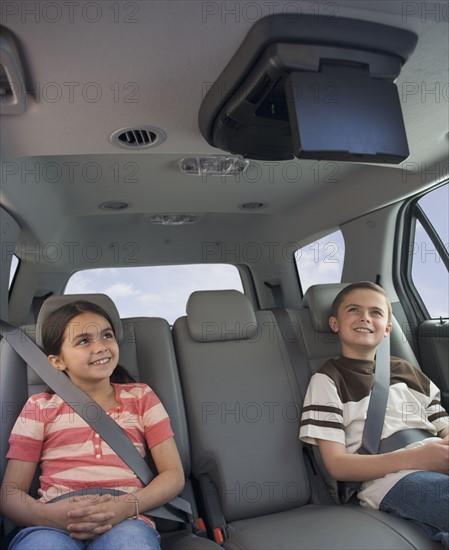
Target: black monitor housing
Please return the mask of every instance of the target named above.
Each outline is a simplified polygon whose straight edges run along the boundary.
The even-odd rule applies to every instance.
[[[234,56],[203,99],[199,114],[200,130],[208,143],[225,151],[248,158],[264,160],[286,160],[295,157],[309,159],[398,164],[409,155],[406,135],[397,88],[394,82],[417,43],[417,36],[409,31],[369,22],[338,18],[328,18],[324,21],[312,15],[302,15],[299,21],[293,21],[282,14],[263,18],[255,24]]]

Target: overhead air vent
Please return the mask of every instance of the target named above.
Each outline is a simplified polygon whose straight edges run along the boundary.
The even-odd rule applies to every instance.
[[[112,134],[111,139],[110,137],[112,143],[121,147],[137,149],[148,148],[158,145],[164,141],[166,137],[164,132],[157,128],[146,126],[140,127],[131,127],[118,130]]]
[[[17,43],[13,34],[6,28],[2,26],[0,28],[0,115],[15,115],[24,113],[27,105],[27,88],[25,82],[25,77]]]

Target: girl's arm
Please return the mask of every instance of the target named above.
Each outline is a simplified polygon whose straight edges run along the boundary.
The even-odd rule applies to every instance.
[[[114,515],[112,511],[105,508],[106,502],[112,499],[111,495],[98,496],[94,503],[84,499],[65,499],[53,504],[40,502],[31,497],[28,492],[36,470],[36,463],[13,459],[8,462],[1,488],[1,513],[18,526],[47,526],[67,530],[69,511],[74,510],[82,510],[84,515],[89,518],[82,537],[75,538],[92,539],[111,528],[111,519]]]
[[[365,481],[380,478],[390,473],[406,470],[429,470],[449,474],[449,440],[445,439],[440,441],[426,444],[412,449],[406,449],[378,455],[369,455],[349,454],[343,444],[325,440],[317,440],[321,456],[328,472],[335,479],[343,481]]]
[[[180,493],[184,486],[184,473],[180,457],[173,436],[152,448],[151,453],[159,474],[145,487],[135,493],[132,499],[129,494],[113,498],[98,509],[114,513],[110,523],[114,525],[135,515],[136,509],[135,499],[137,497],[139,512],[144,512],[165,504]],[[85,514],[83,509],[73,510],[68,513],[69,521],[68,530],[77,538],[84,538],[88,531],[89,523],[91,518]]]
[[[152,448],[151,453],[157,469],[158,475],[152,480],[148,486],[136,493],[139,503],[139,510],[146,511],[164,504],[168,502],[182,491],[185,481],[183,468],[177,447],[173,437],[171,437]]]
[[[0,505],[2,514],[17,525],[26,526],[36,525],[36,502],[28,493],[36,470],[37,464],[32,462],[11,459],[8,462],[1,487],[1,498]]]

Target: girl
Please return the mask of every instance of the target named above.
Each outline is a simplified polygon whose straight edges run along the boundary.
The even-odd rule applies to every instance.
[[[156,395],[147,385],[135,383],[122,367],[118,366],[119,352],[112,321],[106,312],[94,303],[78,301],[63,306],[49,315],[42,330],[43,347],[51,365],[69,376],[73,383],[83,390],[121,426],[143,455],[145,444],[149,447],[158,472],[157,476],[145,487],[131,470],[84,420],[51,391],[34,395],[28,399],[11,433],[7,467],[2,486],[1,505],[3,514],[16,524],[26,526],[12,540],[9,550],[46,549],[50,550],[115,549],[159,549],[159,536],[151,519],[137,514],[167,503],[182,490],[184,483],[183,469],[173,436],[168,415]],[[53,498],[76,490],[99,487],[113,489],[126,493],[74,496],[51,503]],[[41,466],[40,499],[36,501],[28,493],[38,462]]]

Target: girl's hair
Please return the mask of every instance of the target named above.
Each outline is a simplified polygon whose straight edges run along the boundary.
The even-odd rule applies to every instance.
[[[337,317],[339,308],[346,296],[352,291],[362,289],[366,289],[374,291],[379,293],[385,297],[387,306],[388,314],[388,322],[391,322],[392,314],[392,308],[390,300],[387,294],[384,289],[380,286],[372,282],[368,281],[362,281],[360,282],[352,283],[342,289],[337,295],[333,302],[331,309],[331,316]]]
[[[101,316],[108,321],[115,336],[115,329],[111,318],[107,312],[100,306],[92,302],[79,300],[64,305],[49,314],[42,327],[42,341],[43,349],[46,355],[59,355],[63,344],[66,327],[73,318],[83,313],[93,313]],[[133,383],[135,381],[123,366],[117,365],[111,376],[111,382],[116,383]]]

